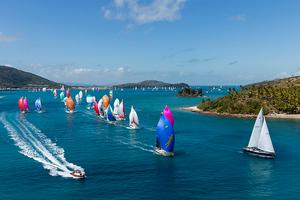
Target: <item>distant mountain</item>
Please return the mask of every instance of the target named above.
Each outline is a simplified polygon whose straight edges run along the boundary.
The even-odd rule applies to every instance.
[[[60,84],[49,80],[34,74],[20,70],[17,69],[12,67],[4,66],[0,66],[0,88],[27,88],[48,87],[59,88]]]
[[[214,101],[208,100],[202,102],[198,107],[200,110],[205,111],[217,113],[238,114],[257,114],[262,106],[266,114],[300,114],[300,76],[283,79],[279,79],[271,81],[266,81],[258,83],[242,86],[240,92],[231,91],[229,95],[220,98]]]
[[[135,83],[127,83],[123,84],[115,85],[112,87],[123,88],[132,88],[139,87],[137,88],[150,87],[174,87],[178,88],[189,87],[189,85],[185,83],[174,83],[176,84],[161,82],[163,81],[151,80],[146,80],[141,82]]]

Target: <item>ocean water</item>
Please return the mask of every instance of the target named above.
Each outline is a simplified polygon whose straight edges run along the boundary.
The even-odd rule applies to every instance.
[[[275,160],[262,159],[244,154],[241,150],[248,142],[255,119],[237,119],[203,115],[179,110],[178,107],[194,105],[201,101],[201,98],[177,98],[175,92],[165,91],[118,90],[114,92],[114,96],[124,100],[128,117],[130,105],[134,105],[139,116],[142,128],[138,130],[130,130],[126,128],[128,121],[113,124],[109,124],[97,118],[92,110],[86,110],[86,103],[76,106],[77,113],[71,114],[65,113],[63,103],[53,97],[52,92],[6,91],[0,93],[0,199],[65,199],[214,199],[300,199],[300,121],[294,120],[268,120],[268,124],[277,156]],[[169,106],[173,113],[175,120],[175,130],[176,138],[174,158],[159,157],[153,153],[153,147],[155,140],[155,128],[165,104]],[[28,96],[31,112],[24,115],[20,114],[17,107],[17,101],[20,96]],[[69,176],[69,171],[78,168],[84,169],[88,177],[84,180],[74,179]],[[39,114],[33,111],[33,104],[36,97],[41,97],[44,108],[47,112]],[[227,93],[221,91],[207,93],[208,97],[214,98]],[[98,98],[109,91],[91,92]],[[71,91],[73,99],[76,91]]]

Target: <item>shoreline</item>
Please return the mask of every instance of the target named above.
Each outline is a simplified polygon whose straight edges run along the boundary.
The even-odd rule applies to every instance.
[[[181,107],[178,109],[182,110],[199,113],[201,114],[208,115],[218,116],[225,117],[242,118],[256,118],[257,116],[258,115],[250,114],[237,114],[223,113],[219,113],[212,111],[204,111],[198,108],[196,107],[198,106],[192,106],[188,107]],[[264,116],[267,118],[282,119],[300,119],[300,114],[269,114]]]

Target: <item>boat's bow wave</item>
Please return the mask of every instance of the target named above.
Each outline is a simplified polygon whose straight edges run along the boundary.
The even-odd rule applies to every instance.
[[[42,164],[45,169],[49,170],[49,174],[53,176],[71,177],[74,178],[71,174],[74,170],[80,170],[84,172],[83,168],[67,161],[64,155],[64,149],[58,146],[50,139],[40,130],[31,123],[25,119],[25,117],[21,115],[16,115],[15,117],[7,116],[4,112],[0,116],[0,121],[4,126],[8,133],[11,138],[20,149],[20,153]]]

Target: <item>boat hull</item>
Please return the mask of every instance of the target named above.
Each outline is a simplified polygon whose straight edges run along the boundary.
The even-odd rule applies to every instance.
[[[156,148],[154,150],[155,154],[167,157],[173,157],[174,156],[174,152],[168,152],[162,149]]]
[[[267,152],[254,147],[244,147],[243,150],[245,152],[252,155],[260,157],[274,159],[275,157],[275,153]]]

